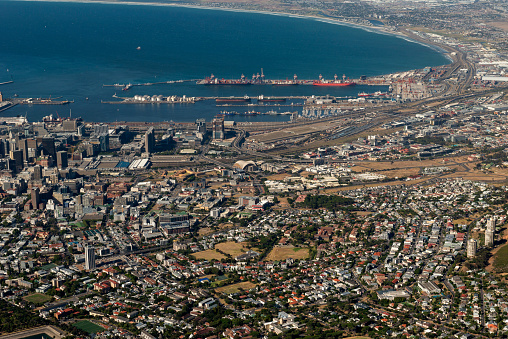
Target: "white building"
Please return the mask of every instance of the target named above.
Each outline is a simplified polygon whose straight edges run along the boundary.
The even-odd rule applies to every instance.
[[[467,257],[469,258],[473,258],[476,256],[477,248],[477,241],[474,239],[469,239],[467,243]]]
[[[96,268],[95,263],[95,256],[94,247],[92,246],[86,246],[85,249],[85,269],[88,270],[93,270]]]

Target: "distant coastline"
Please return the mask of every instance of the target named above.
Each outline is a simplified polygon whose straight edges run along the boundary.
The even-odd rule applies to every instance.
[[[313,20],[330,24],[345,26],[364,30],[372,33],[395,36],[410,42],[422,45],[444,55],[450,62],[454,62],[447,51],[429,41],[424,42],[415,40],[402,32],[387,30],[384,26],[364,25],[357,23],[353,23],[337,19],[318,16],[288,13],[284,12],[272,11],[241,9],[236,9],[221,7],[215,7],[200,5],[191,5],[172,3],[150,2],[124,1],[92,0],[9,0],[15,2],[40,2],[63,3],[99,4],[112,5],[145,6],[172,7],[222,11],[246,13],[253,13],[302,19]]]

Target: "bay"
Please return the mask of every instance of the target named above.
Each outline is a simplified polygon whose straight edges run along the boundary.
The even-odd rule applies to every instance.
[[[48,97],[75,100],[70,106],[17,106],[1,114],[5,116],[26,115],[31,122],[49,114],[67,116],[72,108],[72,116],[80,116],[87,121],[192,121],[198,118],[212,119],[222,109],[210,101],[186,105],[102,105],[101,100],[108,101],[119,90],[102,84],[155,82],[161,81],[204,78],[212,73],[219,78],[239,78],[243,73],[248,77],[263,70],[267,79],[285,79],[297,74],[300,79],[316,79],[321,74],[326,78],[344,74],[352,78],[390,73],[449,63],[444,55],[433,49],[398,37],[312,19],[254,13],[167,6],[58,2],[0,1],[0,82],[13,79],[15,83],[0,86],[3,97]],[[133,96],[137,94],[144,95],[230,96],[313,95],[356,96],[358,92],[374,92],[373,88],[358,86],[347,88],[317,88],[310,86],[297,86],[289,88],[268,86],[230,87],[198,86],[193,82],[179,84],[135,87],[118,95]],[[237,116],[234,120],[287,120],[288,116],[269,116],[243,117]],[[297,109],[280,107],[280,111]]]

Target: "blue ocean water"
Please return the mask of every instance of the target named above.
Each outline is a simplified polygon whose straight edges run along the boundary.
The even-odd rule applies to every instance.
[[[0,82],[13,79],[15,83],[0,86],[0,90],[6,98],[16,94],[20,97],[59,97],[76,102],[68,106],[17,106],[1,114],[11,116],[26,113],[30,121],[39,120],[45,115],[58,113],[65,117],[71,108],[73,116],[81,116],[87,121],[190,121],[202,117],[209,119],[225,108],[216,107],[214,102],[202,102],[192,105],[102,105],[101,100],[108,101],[119,90],[102,84],[152,82],[172,80],[204,78],[212,73],[220,78],[239,78],[242,73],[249,77],[263,69],[267,79],[291,79],[295,73],[301,79],[317,79],[320,73],[327,78],[344,74],[353,78],[363,75],[371,76],[449,63],[444,55],[428,47],[390,35],[379,34],[356,28],[309,19],[265,14],[164,6],[85,3],[71,3],[0,1]],[[355,96],[359,92],[374,92],[372,88],[360,86],[349,88],[318,88],[310,86],[281,87],[253,86],[239,88],[199,86],[194,83],[135,87],[118,95],[148,94],[200,96],[315,95]],[[239,117],[235,119],[270,119],[287,120],[287,117],[264,117]]]

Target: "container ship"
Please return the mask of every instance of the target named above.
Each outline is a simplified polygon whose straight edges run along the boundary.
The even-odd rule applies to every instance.
[[[315,86],[334,86],[338,87],[349,86],[354,86],[356,83],[348,79],[347,80],[345,75],[343,75],[343,79],[339,81],[337,75],[334,76],[334,80],[332,81],[328,81],[323,79],[322,75],[320,73],[319,77],[319,80],[314,81],[313,84]]]
[[[216,98],[216,102],[219,103],[236,103],[251,102],[251,98],[247,96],[243,96],[245,97],[238,97],[220,98]]]

